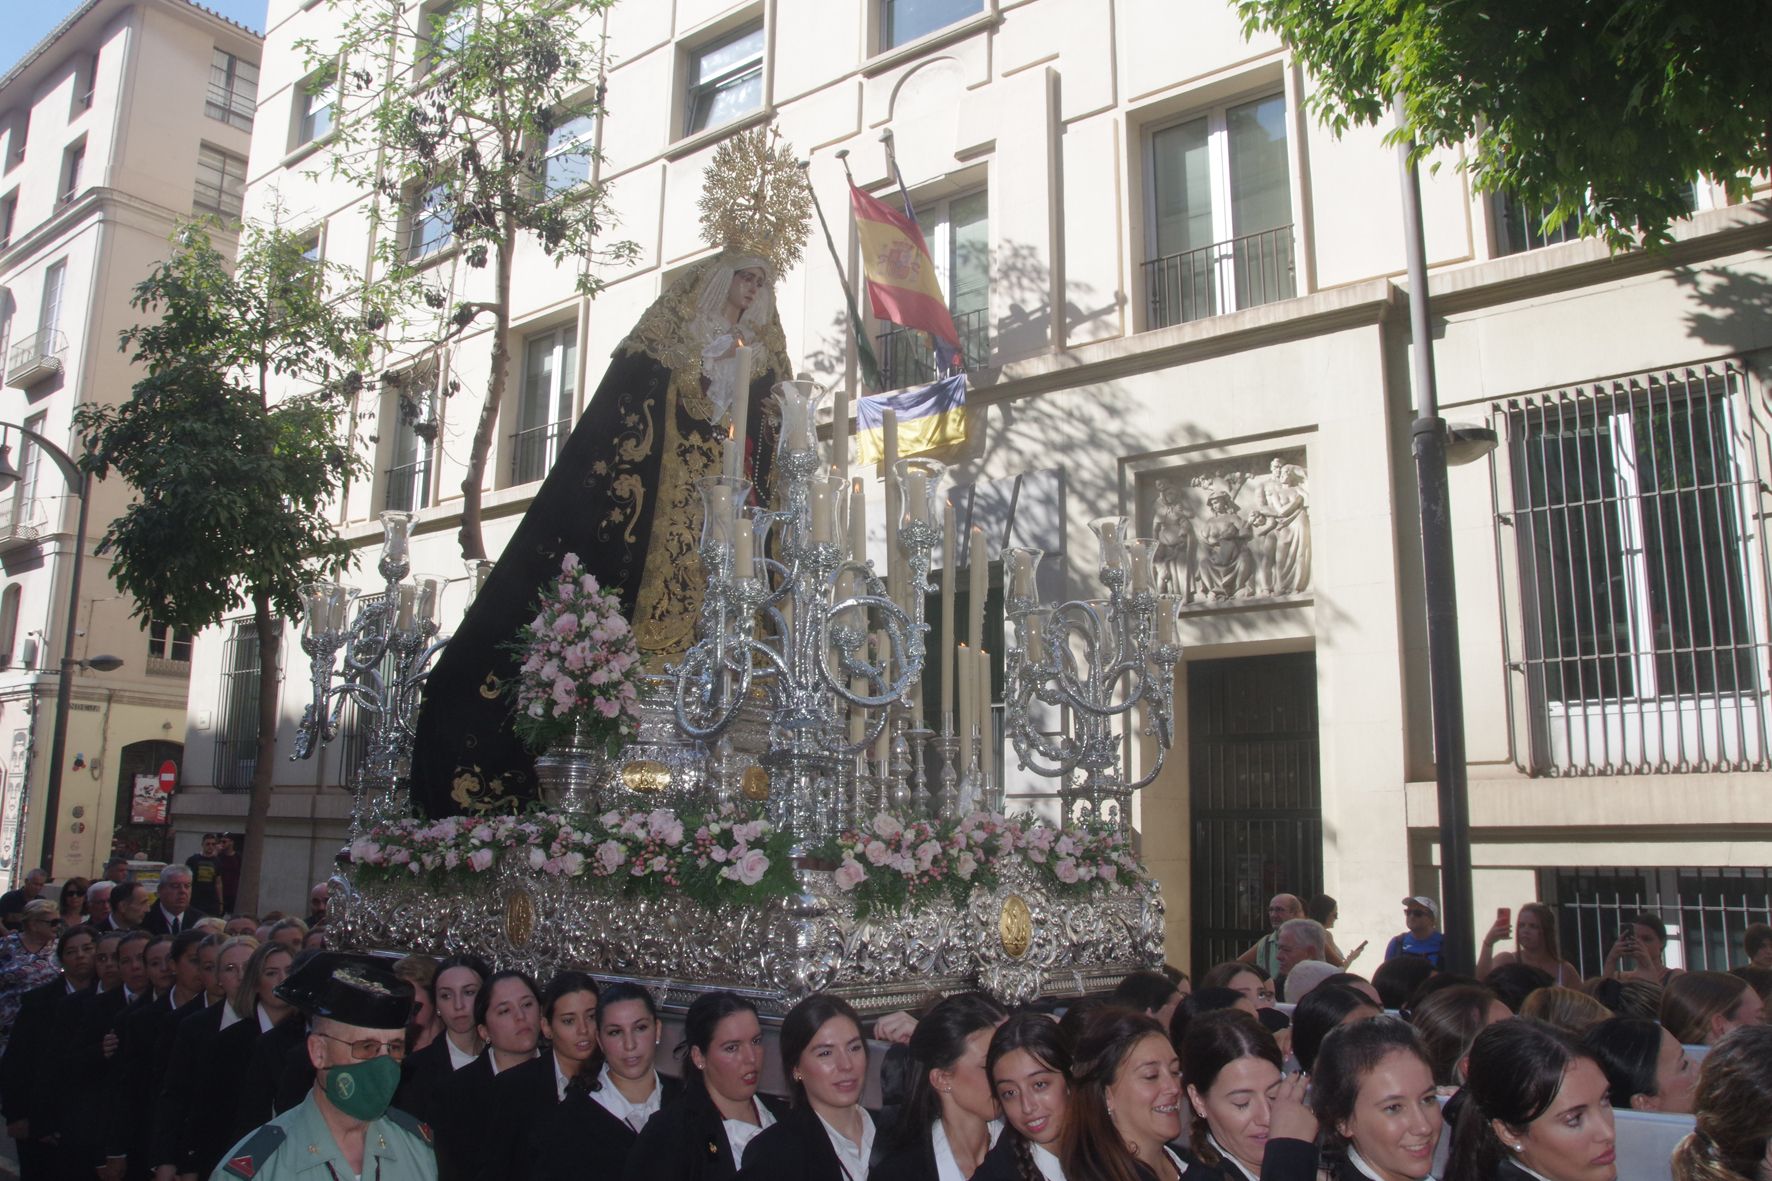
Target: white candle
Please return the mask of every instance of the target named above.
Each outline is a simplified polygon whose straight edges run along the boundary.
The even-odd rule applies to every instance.
[[[898,551],[899,505],[894,471],[898,458],[898,428],[896,411],[888,407],[883,411],[882,424],[884,456],[886,533],[886,570],[889,598],[902,606],[901,567],[902,559]]]
[[[727,474],[737,477],[744,477],[744,455],[748,429],[748,408],[750,396],[750,380],[753,350],[741,341],[734,354],[735,368],[732,410],[733,436],[736,445],[731,455],[732,465]]]
[[[990,653],[981,648],[975,654],[977,670],[976,684],[979,697],[979,722],[981,729],[981,768],[987,791],[995,783],[995,733],[992,706],[992,670]]]
[[[969,556],[969,624],[967,638],[974,648],[982,646],[985,603],[988,592],[988,550],[983,528],[973,525],[970,534]]]
[[[819,478],[812,481],[809,489],[811,500],[810,536],[813,543],[831,542],[834,537],[834,524],[833,505],[837,492],[837,485],[833,479]]]
[[[867,561],[868,552],[867,545],[866,504],[862,478],[854,477],[850,486],[848,517],[850,560],[860,563]]]
[[[945,501],[943,511],[942,561],[944,566],[941,593],[941,654],[940,658],[941,708],[944,722],[951,722],[954,705],[954,681],[955,607],[958,576],[956,515],[951,501]]]
[[[723,443],[723,473],[730,477],[743,477],[741,445],[737,437],[736,430],[729,422],[726,437]]]
[[[740,516],[736,522],[735,563],[734,578],[750,578],[755,576],[754,534],[750,521]]]
[[[1022,631],[1025,658],[1029,663],[1037,665],[1044,663],[1046,650],[1045,633],[1047,613],[1041,609],[1030,612],[1024,617]]]
[[[717,540],[730,542],[733,517],[733,507],[732,490],[730,486],[722,484],[710,489],[710,500],[708,511],[713,515],[710,524],[713,528],[713,533]]]
[[[904,514],[908,520],[919,522],[926,521],[928,514],[928,500],[929,482],[925,474],[918,472],[911,472],[905,482],[906,505]]]
[[[849,395],[846,387],[839,387],[835,392],[833,408],[831,437],[832,441],[831,459],[841,477],[847,482],[850,471],[848,449],[849,427]]]
[[[974,670],[970,655],[970,649],[964,644],[956,645],[957,651],[958,696],[959,710],[957,724],[961,743],[959,759],[961,764],[956,770],[962,775],[966,772],[969,756],[969,744],[975,713],[976,701],[973,689]]]
[[[409,633],[412,629],[417,591],[417,587],[411,583],[400,583],[397,588],[397,610],[395,630],[404,633]]]

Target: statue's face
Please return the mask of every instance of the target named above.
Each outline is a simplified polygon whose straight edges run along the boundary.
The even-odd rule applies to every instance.
[[[727,306],[741,314],[753,304],[759,291],[767,284],[767,276],[760,268],[748,267],[734,272],[727,294]]]

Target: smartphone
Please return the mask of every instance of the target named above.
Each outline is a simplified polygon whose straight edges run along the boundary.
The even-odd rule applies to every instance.
[[[1497,922],[1501,924],[1511,924],[1511,908],[1506,906],[1497,908]]]
[[[1636,940],[1633,925],[1626,924],[1620,928],[1619,937],[1620,942],[1626,944],[1634,944]]]

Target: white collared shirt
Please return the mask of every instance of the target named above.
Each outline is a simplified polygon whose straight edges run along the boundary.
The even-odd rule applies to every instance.
[[[1029,1142],[1029,1146],[1032,1160],[1045,1181],[1066,1181],[1061,1161],[1051,1151],[1041,1145]]]
[[[501,1071],[496,1054],[489,1046],[485,1053],[487,1054],[492,1074],[496,1077]],[[531,1060],[539,1056],[539,1049],[531,1053],[524,1061]]]
[[[220,1019],[219,1029],[224,1030],[244,1019],[242,1016],[235,1012],[231,1000],[223,1000],[223,1012]]]
[[[168,931],[176,933],[182,933],[188,929],[184,924],[185,916],[189,914],[188,910],[180,915],[175,915],[170,912],[162,905],[158,907],[166,923]]]
[[[1215,1136],[1209,1133],[1208,1141],[1220,1156],[1225,1164],[1233,1168],[1249,1181],[1259,1181],[1258,1173],[1253,1173],[1240,1161],[1233,1156],[1217,1141]]]
[[[270,1031],[276,1024],[267,1011],[261,1004],[257,1008],[257,1016],[259,1028],[261,1033]]]
[[[866,1181],[875,1137],[875,1126],[866,1109],[858,1107],[862,1121],[863,1132],[860,1145],[851,1141],[820,1115],[819,1118],[836,1153],[848,1181]]]
[[[1352,1143],[1347,1143],[1345,1151],[1345,1156],[1349,1164],[1364,1177],[1369,1178],[1373,1181],[1384,1181],[1376,1169],[1364,1160]],[[1435,1181],[1431,1171],[1424,1181]]]
[[[571,1078],[562,1070],[557,1053],[552,1057],[556,1084],[556,1095],[557,1101],[564,1101]]]
[[[599,1072],[599,1088],[592,1092],[592,1097],[607,1110],[637,1132],[643,1129],[648,1119],[659,1110],[662,1102],[662,1085],[655,1070],[653,1074],[653,1087],[647,1099],[637,1104],[631,1102],[615,1087],[608,1064],[606,1062]]]
[[[933,1155],[936,1166],[938,1181],[968,1181],[970,1174],[962,1169],[955,1156],[942,1120],[938,1118],[934,1121],[931,1131]],[[988,1149],[995,1146],[1003,1127],[1001,1120],[991,1120],[987,1126],[989,1141]]]
[[[750,1141],[763,1130],[777,1123],[773,1113],[764,1105],[753,1098],[752,1102],[759,1122],[754,1124],[746,1120],[722,1119],[722,1126],[732,1153],[735,1167],[742,1165],[744,1153]]]
[[[452,1070],[459,1070],[474,1061],[477,1055],[460,1050],[446,1032],[444,1038]]]

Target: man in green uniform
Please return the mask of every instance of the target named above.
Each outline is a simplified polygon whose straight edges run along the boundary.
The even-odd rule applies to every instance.
[[[277,987],[277,994],[308,1015],[309,1027],[306,1048],[316,1072],[315,1086],[300,1105],[256,1129],[228,1152],[210,1180],[258,1179],[278,1181],[435,1181],[437,1170],[430,1128],[388,1105],[399,1082],[406,1027],[413,1003],[413,988],[374,957],[324,951],[303,964]]]

